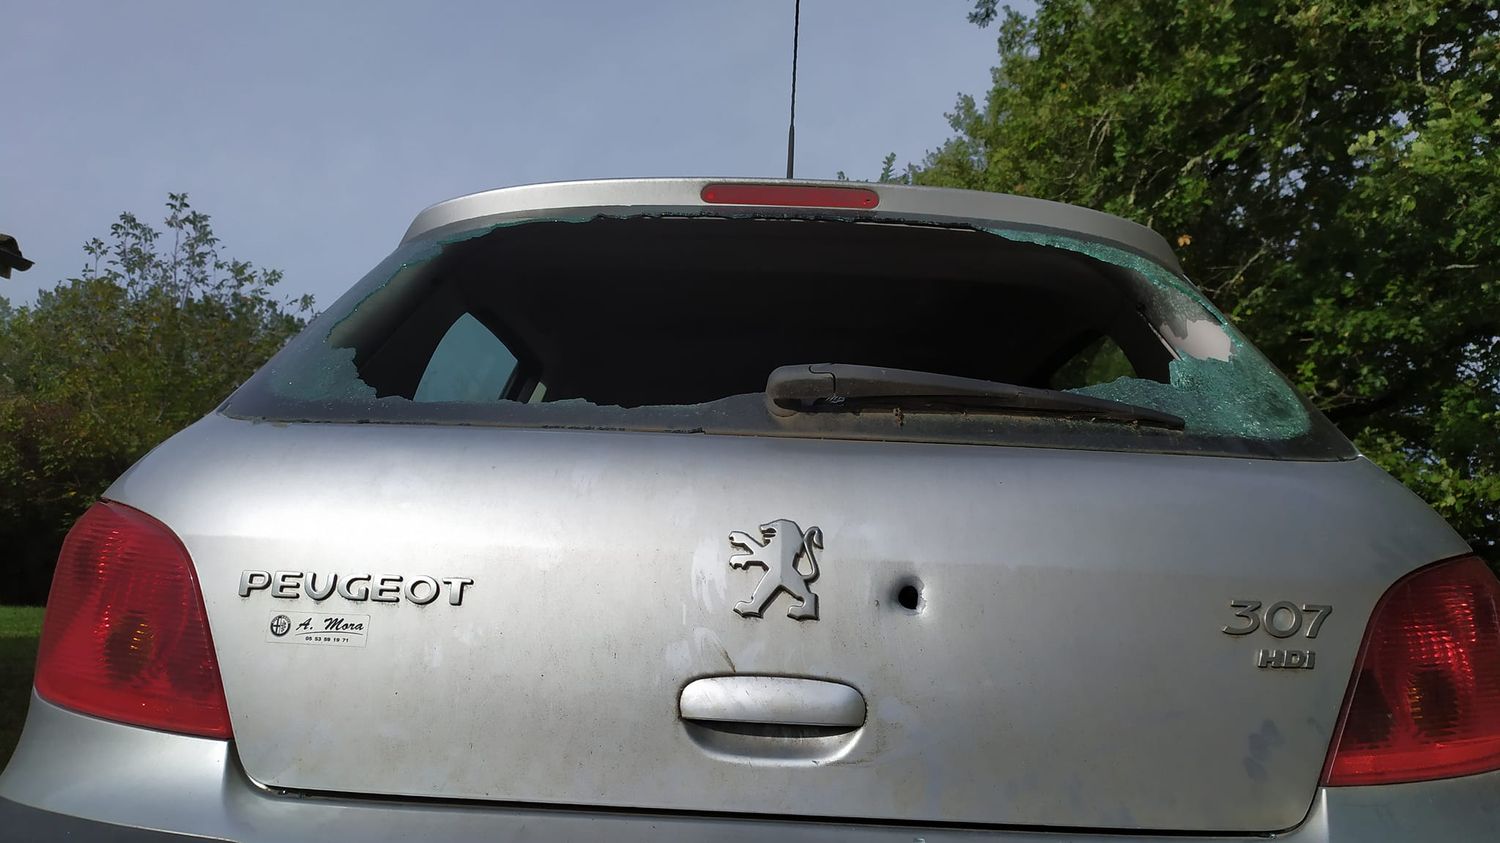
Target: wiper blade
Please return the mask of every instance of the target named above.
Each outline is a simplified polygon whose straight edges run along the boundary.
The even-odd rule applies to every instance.
[[[773,415],[788,416],[801,412],[837,411],[889,406],[906,410],[971,410],[1057,415],[1103,421],[1145,424],[1179,430],[1185,428],[1185,421],[1176,415],[1146,407],[1059,391],[919,371],[846,364],[800,364],[776,368],[767,379],[766,400]]]

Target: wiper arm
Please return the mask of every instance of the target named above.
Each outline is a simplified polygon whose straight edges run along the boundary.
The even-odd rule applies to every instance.
[[[1019,413],[1054,414],[1105,421],[1147,424],[1180,430],[1186,426],[1182,417],[1146,407],[1059,391],[918,371],[845,364],[800,364],[777,368],[767,377],[766,398],[771,413],[786,417],[796,413],[856,409],[871,406],[887,406],[908,409],[1011,411]]]

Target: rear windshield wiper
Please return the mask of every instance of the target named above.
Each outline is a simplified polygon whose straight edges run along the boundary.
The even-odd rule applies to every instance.
[[[772,413],[783,417],[802,412],[854,410],[872,407],[889,407],[910,410],[1009,412],[1054,415],[1102,421],[1144,424],[1180,430],[1186,425],[1181,417],[1155,409],[1059,391],[918,371],[845,364],[800,364],[776,368],[767,379],[766,400]]]

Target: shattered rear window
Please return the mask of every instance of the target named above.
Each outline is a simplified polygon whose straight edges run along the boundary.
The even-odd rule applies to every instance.
[[[1348,458],[1353,449],[1197,291],[1176,273],[1130,250],[1050,231],[986,228],[977,223],[655,213],[509,222],[404,245],[320,316],[225,403],[230,416],[281,421],[452,424],[1002,444],[1320,459]],[[944,374],[1088,396],[1174,414],[1184,421],[1182,430],[1062,415],[972,409],[942,412],[892,409],[776,415],[766,409],[765,379],[777,366],[840,363]]]
[[[991,230],[996,236],[1076,251],[1127,271],[1142,305],[1143,315],[1175,353],[1168,364],[1168,377],[1163,381],[1126,375],[1068,390],[1080,394],[1149,407],[1179,415],[1197,432],[1272,440],[1291,440],[1309,433],[1314,419],[1301,399],[1274,367],[1236,332],[1225,318],[1190,286],[1159,264],[1121,249],[1052,234]]]

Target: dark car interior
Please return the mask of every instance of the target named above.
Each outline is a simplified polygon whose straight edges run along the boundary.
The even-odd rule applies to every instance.
[[[360,377],[382,396],[414,397],[440,343],[465,314],[487,327],[511,372],[487,399],[540,400],[580,398],[601,406],[685,405],[763,390],[770,371],[788,364],[834,362],[915,370],[1043,388],[1080,385],[1054,382],[1068,364],[1110,342],[1119,349],[1135,377],[1166,381],[1171,352],[1142,316],[1117,268],[1073,252],[1013,241],[968,228],[869,222],[686,217],[641,217],[522,224],[449,245],[437,259],[379,289],[333,332],[330,344],[353,348]]]

